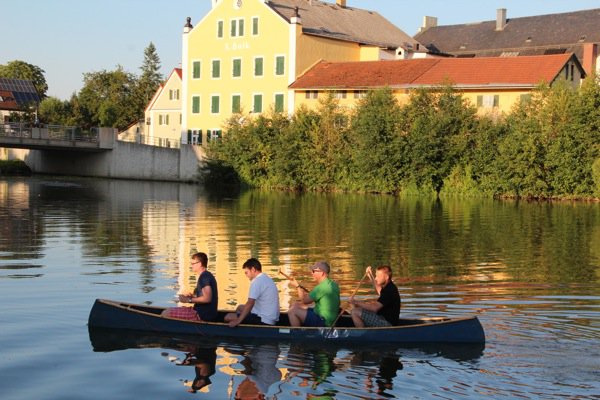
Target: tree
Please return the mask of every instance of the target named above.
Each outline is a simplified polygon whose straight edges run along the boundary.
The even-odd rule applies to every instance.
[[[156,48],[152,42],[144,49],[144,60],[142,65],[140,68],[142,72],[138,83],[139,93],[141,94],[144,106],[149,102],[157,88],[163,80],[163,75],[159,72],[161,67],[160,59],[157,53]]]
[[[0,77],[27,80],[31,80],[40,98],[43,99],[46,95],[48,87],[44,74],[45,71],[39,67],[19,60],[9,61],[6,65],[0,65]]]
[[[72,109],[70,101],[63,101],[55,97],[47,97],[40,103],[39,110],[39,116],[40,122],[49,124],[68,125],[70,120],[72,117]]]
[[[133,121],[138,120],[139,108],[135,100],[135,89],[137,82],[135,76],[123,70],[119,65],[115,71],[109,71],[105,70],[84,74],[84,85],[76,99],[74,109],[79,119],[78,123],[83,127],[88,128],[92,126],[109,126],[124,129]]]

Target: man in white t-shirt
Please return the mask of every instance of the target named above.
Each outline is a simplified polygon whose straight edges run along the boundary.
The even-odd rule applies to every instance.
[[[229,327],[235,327],[241,323],[245,324],[264,325],[273,325],[277,323],[280,314],[279,305],[279,295],[276,287],[273,281],[269,276],[262,272],[262,264],[255,258],[249,258],[243,265],[244,273],[251,281],[249,292],[248,301],[243,305],[238,306],[235,313],[229,313],[224,317],[225,322],[229,322]]]

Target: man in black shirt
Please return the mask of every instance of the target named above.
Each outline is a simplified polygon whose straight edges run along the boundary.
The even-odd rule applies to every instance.
[[[351,316],[356,327],[362,327],[367,326],[372,327],[378,327],[393,326],[398,324],[401,301],[397,287],[392,281],[392,272],[389,266],[378,266],[374,277],[370,265],[366,271],[373,284],[376,291],[380,297],[375,301],[363,302],[355,300],[353,295],[349,302],[354,306]]]

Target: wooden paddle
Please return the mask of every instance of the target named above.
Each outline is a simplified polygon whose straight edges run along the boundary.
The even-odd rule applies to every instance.
[[[279,274],[283,275],[286,279],[290,280],[294,279],[293,278],[285,273],[280,269],[279,270]],[[298,287],[302,289],[308,293],[309,292],[311,292],[308,289],[303,286],[299,284],[299,286]]]
[[[368,274],[366,271],[365,273],[358,284],[353,293],[350,297],[351,298],[355,296],[358,290],[362,284],[364,280],[368,275]],[[327,336],[329,336],[335,327],[336,324],[339,319],[344,312],[346,310],[342,309],[334,321],[329,332]]]

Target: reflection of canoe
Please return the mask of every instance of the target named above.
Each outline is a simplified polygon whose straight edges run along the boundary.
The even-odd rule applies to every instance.
[[[280,340],[318,340],[330,342],[393,343],[485,343],[484,331],[477,317],[451,318],[401,319],[398,326],[383,328],[354,328],[350,316],[345,315],[340,318],[335,328],[290,327],[286,314],[282,312],[278,326],[248,325],[241,325],[235,328],[230,328],[223,322],[197,322],[164,317],[160,315],[165,308],[97,299],[94,304],[90,313],[88,323],[89,327],[128,329],[150,332],[236,338],[256,338]],[[221,321],[226,311],[219,311],[219,317]]]

